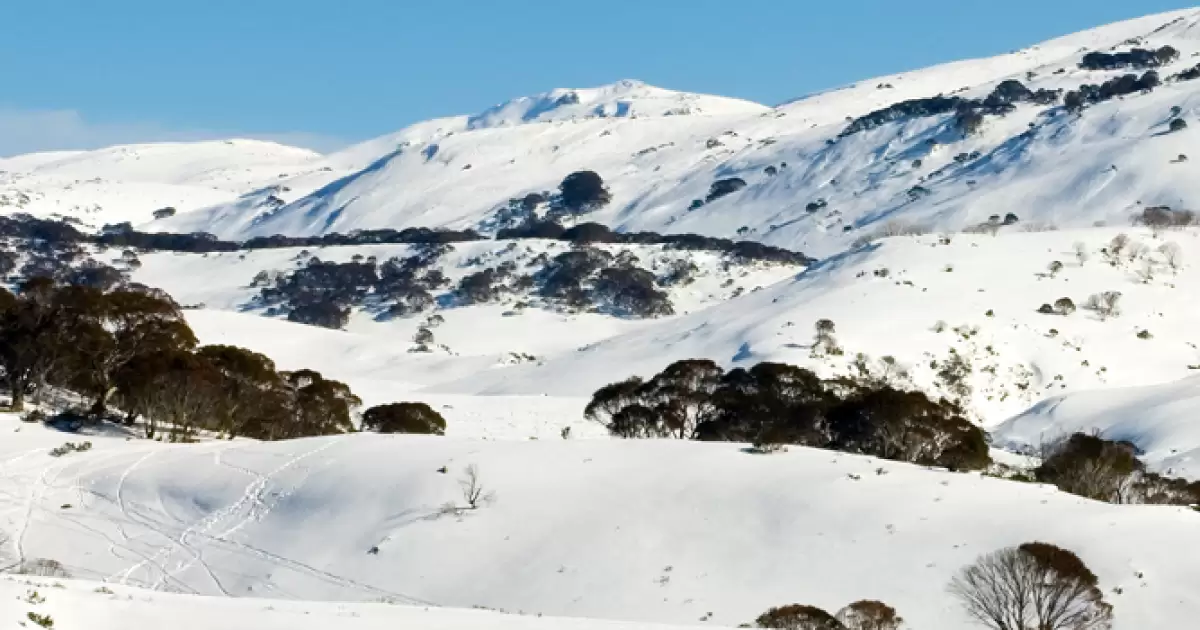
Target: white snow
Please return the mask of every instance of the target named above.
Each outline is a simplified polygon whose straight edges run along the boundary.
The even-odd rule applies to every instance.
[[[1200,604],[1194,588],[1200,569],[1181,552],[1194,537],[1200,514],[1184,507],[1108,506],[1042,486],[933,470],[801,447],[772,457],[750,454],[737,444],[587,440],[486,441],[439,437],[360,435],[270,443],[237,441],[174,445],[96,436],[92,450],[52,459],[44,450],[72,437],[24,424],[9,415],[0,449],[0,527],[15,534],[2,551],[9,556],[57,559],[76,578],[186,593],[306,600],[381,601],[420,606],[486,607],[530,614],[694,624],[711,612],[710,625],[735,626],[774,606],[798,601],[833,609],[865,597],[892,603],[914,627],[953,630],[967,623],[944,588],[954,572],[982,553],[1027,540],[1045,540],[1075,549],[1096,572],[1116,608],[1117,628],[1182,627]],[[495,500],[477,510],[447,515],[443,504],[463,505],[457,481],[469,464],[476,465]]]
[[[76,218],[90,229],[126,220],[145,230],[208,231],[226,238],[406,227],[478,228],[507,199],[553,189],[572,170],[597,170],[614,195],[611,205],[585,218],[620,228],[755,239],[824,258],[810,268],[728,266],[714,254],[625,245],[648,268],[684,256],[701,270],[696,284],[669,289],[677,315],[640,321],[516,304],[521,295],[478,306],[439,305],[435,352],[413,354],[411,338],[428,313],[384,322],[360,309],[341,332],[271,318],[252,302],[257,272],[288,270],[304,258],[298,248],[215,254],[144,253],[133,279],[173,294],[203,343],[229,343],[264,352],[283,369],[311,368],[348,383],[367,405],[406,400],[428,401],[448,419],[447,437],[355,435],[274,443],[241,440],[167,446],[120,432],[78,437],[0,417],[0,567],[37,558],[57,559],[78,581],[0,579],[0,623],[16,624],[30,609],[54,615],[57,627],[219,626],[234,620],[251,627],[557,628],[651,630],[653,622],[732,628],[777,605],[799,602],[830,609],[867,597],[895,605],[913,628],[957,630],[968,623],[944,588],[954,572],[983,552],[1034,539],[1076,550],[1097,574],[1116,611],[1116,629],[1191,627],[1200,604],[1200,570],[1186,552],[1200,524],[1200,513],[1185,508],[1106,505],[1040,486],[807,449],[756,457],[735,444],[614,441],[581,413],[596,387],[631,375],[650,376],[676,359],[708,357],[728,368],[781,360],[830,376],[847,372],[857,353],[897,359],[916,387],[935,395],[952,394],[936,373],[953,350],[972,366],[964,405],[1000,446],[1026,451],[1065,433],[1094,430],[1136,443],[1153,469],[1200,480],[1200,431],[1191,414],[1197,394],[1200,230],[1152,231],[1129,224],[1147,206],[1195,209],[1200,202],[1194,134],[1200,133],[1200,81],[1175,83],[1087,108],[1080,117],[1028,103],[964,139],[947,116],[904,120],[839,139],[847,120],[902,100],[947,94],[981,97],[1010,77],[1034,89],[1073,89],[1133,71],[1091,72],[1076,67],[1086,51],[1173,46],[1183,54],[1160,72],[1165,77],[1193,66],[1200,51],[1200,9],[1187,9],[1101,27],[1006,54],[873,79],[771,107],[738,100],[670,91],[635,81],[521,97],[477,113],[423,122],[329,155],[251,140],[130,146],[0,158],[0,210]],[[483,267],[567,250],[566,243],[486,241],[460,244],[437,265],[453,281]],[[1122,293],[1120,314],[1105,321],[1086,308],[1069,315],[1040,314],[1037,307],[1067,296],[1079,306],[1103,290]],[[497,501],[462,512],[457,480],[469,464],[478,465]],[[322,260],[408,255],[408,245],[310,248]],[[813,356],[813,323],[833,319],[844,357]],[[716,179],[741,176],[746,188],[690,211]],[[924,234],[851,244],[889,223],[923,227]],[[1021,219],[995,236],[959,231],[1010,211]],[[1101,251],[1122,232],[1136,243],[1112,262]],[[93,450],[50,458],[51,447],[91,439]],[[1186,131],[1165,134],[1173,106],[1193,125]],[[173,218],[150,220],[154,209],[177,207]],[[912,201],[906,192],[918,184],[931,194]],[[21,602],[34,587],[47,602]],[[478,606],[522,614],[460,610]]]

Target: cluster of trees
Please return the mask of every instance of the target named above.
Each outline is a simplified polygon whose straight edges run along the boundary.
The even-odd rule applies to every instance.
[[[888,377],[867,372],[853,379],[822,380],[809,370],[781,363],[761,363],[749,369],[739,368],[726,372],[710,360],[676,361],[648,381],[635,377],[600,388],[585,409],[585,417],[604,424],[612,435],[624,438],[671,438],[722,441],[749,442],[766,452],[788,443],[865,454],[888,459],[959,469],[982,469],[990,463],[986,434],[966,419],[958,406],[946,400],[934,401],[921,392],[900,390],[888,383]]]
[[[0,236],[34,242],[39,247],[63,250],[71,246],[94,245],[150,251],[171,251],[191,253],[206,253],[296,247],[310,247],[378,244],[439,244],[485,240],[487,238],[472,230],[453,230],[420,228],[359,230],[346,234],[334,233],[309,237],[291,237],[279,235],[253,238],[242,242],[221,240],[211,234],[203,232],[184,234],[164,232],[148,233],[134,230],[129,223],[106,225],[98,235],[85,234],[66,221],[42,219],[20,213],[0,217]]]
[[[462,277],[455,294],[462,303],[473,304],[495,301],[507,294],[531,291],[549,303],[573,309],[593,309],[620,317],[645,318],[669,315],[674,312],[668,294],[658,288],[659,280],[653,273],[637,266],[638,259],[627,251],[616,255],[597,248],[581,246],[551,258],[544,252],[528,264],[532,267],[542,267],[532,274],[516,274],[516,264],[511,261]]]
[[[1179,51],[1170,46],[1164,46],[1156,50],[1134,48],[1126,52],[1109,53],[1099,52],[1092,52],[1085,54],[1079,64],[1080,69],[1091,70],[1114,70],[1126,68],[1130,68],[1142,70],[1164,66],[1178,59],[1180,55]]]
[[[187,234],[177,234],[164,232],[150,233],[135,231],[127,223],[107,226],[99,236],[85,238],[103,246],[135,248],[150,251],[171,251],[193,253],[205,253],[297,247],[311,247],[383,244],[442,244],[486,240],[483,236],[472,230],[461,231],[421,228],[357,230],[348,234],[332,233],[318,236],[296,237],[277,235],[257,237],[241,242],[220,240],[212,234],[202,232]]]
[[[360,403],[345,384],[325,378],[313,370],[282,372],[264,355],[231,346],[200,346],[184,320],[180,307],[164,292],[131,285],[107,291],[85,286],[59,284],[40,276],[21,283],[18,293],[0,292],[0,364],[14,410],[22,410],[28,397],[38,397],[52,387],[74,392],[88,402],[79,414],[92,419],[114,418],[131,424],[143,416],[147,437],[153,437],[166,425],[174,438],[202,429],[263,439],[278,439],[352,431],[351,411]]]
[[[1085,84],[1076,90],[1067,92],[1064,98],[1064,105],[1069,112],[1080,112],[1085,106],[1103,102],[1121,96],[1138,93],[1149,93],[1161,84],[1161,79],[1156,71],[1151,70],[1146,72],[1140,77],[1133,74],[1127,74],[1107,81],[1099,85]]]
[[[851,603],[833,615],[816,606],[795,604],[772,608],[755,619],[755,627],[786,630],[899,630],[904,622],[893,607],[878,601],[870,600],[862,600]]]
[[[1096,435],[1077,433],[1046,445],[1043,449],[1041,465],[1035,470],[1036,480],[1053,484],[1063,491],[1100,501],[1123,504],[1154,504],[1193,505],[1200,504],[1200,483],[1162,476],[1147,470],[1145,464],[1139,459],[1136,446],[1129,442],[1108,440]]]
[[[949,590],[970,618],[989,630],[1109,630],[1112,620],[1112,605],[1105,601],[1098,578],[1075,552],[1048,543],[1029,542],[983,555],[958,573],[951,581]],[[905,623],[895,609],[880,601],[864,600],[853,603],[834,614],[812,605],[793,604],[770,609],[755,620],[755,627],[785,630],[899,630]]]
[[[552,219],[541,220],[533,218],[517,227],[499,230],[496,239],[547,239],[567,241],[578,244],[628,244],[663,245],[668,248],[689,251],[707,251],[721,253],[738,262],[763,262],[781,264],[808,265],[814,260],[801,253],[752,241],[741,241],[691,234],[661,234],[654,232],[615,232],[606,226],[596,223],[581,223],[568,229]]]
[[[1040,89],[1034,92],[1017,80],[1006,80],[1000,84],[984,99],[969,99],[960,97],[940,95],[926,98],[906,100],[869,113],[853,120],[838,136],[843,137],[870,130],[896,120],[935,116],[957,112],[956,122],[964,133],[974,133],[983,122],[982,114],[1003,115],[1013,112],[1017,103],[1024,102],[1047,105],[1057,102],[1061,94],[1058,90]]]
[[[271,314],[285,313],[290,321],[336,329],[343,327],[348,321],[352,306],[374,306],[385,316],[402,316],[421,312],[434,306],[435,301],[431,292],[447,286],[450,282],[439,269],[430,269],[453,246],[441,243],[426,243],[415,246],[415,254],[406,258],[393,257],[379,264],[374,257],[364,258],[357,256],[349,262],[340,263],[324,261],[314,257],[295,270],[273,276],[267,272],[259,272],[252,285],[261,287],[256,300],[258,304],[269,307]]]

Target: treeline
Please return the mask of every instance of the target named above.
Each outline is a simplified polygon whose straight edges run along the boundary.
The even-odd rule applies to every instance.
[[[1042,446],[1040,466],[1034,470],[1035,480],[1057,486],[1060,490],[1095,500],[1118,504],[1147,504],[1192,505],[1200,504],[1200,481],[1192,482],[1183,479],[1166,477],[1150,471],[1138,457],[1139,452],[1134,444],[1126,441],[1109,440],[1096,435],[1077,433]]]
[[[885,376],[864,375],[859,378],[822,379],[807,369],[780,363],[761,363],[749,369],[739,368],[726,372],[712,361],[692,359],[675,362],[646,382],[637,376],[599,389],[585,409],[587,418],[604,424],[612,435],[624,438],[669,438],[752,443],[757,449],[768,452],[790,444],[872,455],[887,459],[966,470],[982,469],[991,464],[986,434],[965,418],[961,409],[951,401],[931,399],[921,392],[899,390],[888,383]]]
[[[189,253],[209,253],[304,247],[348,246],[382,244],[445,244],[489,240],[474,230],[455,230],[422,228],[357,230],[348,234],[332,233],[318,236],[296,237],[277,235],[253,238],[245,241],[227,241],[205,232],[185,234],[163,232],[151,233],[134,230],[129,223],[106,225],[98,235],[84,233],[68,222],[36,218],[23,213],[0,217],[0,236],[46,242],[59,245],[85,244],[150,251],[165,251]],[[620,233],[598,223],[585,223],[567,229],[554,219],[532,219],[519,227],[498,230],[495,239],[549,239],[585,243],[639,244],[663,245],[672,249],[719,252],[739,260],[806,265],[814,260],[801,253],[752,241],[741,241],[691,234],[661,234],[653,232]]]
[[[566,241],[578,244],[623,244],[662,245],[671,249],[694,251],[706,251],[722,253],[736,260],[802,265],[812,264],[813,260],[802,253],[753,241],[741,241],[691,234],[662,234],[650,231],[634,232],[616,232],[604,225],[590,222],[567,228],[554,220],[531,218],[517,227],[500,229],[496,235],[496,239],[546,239]]]
[[[132,425],[141,419],[147,437],[153,438],[166,428],[173,439],[184,439],[197,430],[217,431],[229,437],[244,436],[269,440],[340,433],[353,430],[352,410],[361,403],[348,386],[311,370],[279,371],[265,355],[232,346],[199,346],[179,307],[169,296],[159,290],[130,286],[107,291],[85,286],[57,284],[49,278],[39,277],[24,281],[16,294],[0,289],[0,364],[15,412],[23,409],[28,398],[40,399],[50,388],[72,391],[87,401],[74,415],[82,419],[119,421]]]

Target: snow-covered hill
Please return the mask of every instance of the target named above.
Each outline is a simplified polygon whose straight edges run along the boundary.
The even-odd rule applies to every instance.
[[[610,627],[602,623],[423,609],[429,606],[733,627],[773,606],[800,601],[833,610],[853,600],[874,597],[896,606],[914,629],[962,628],[966,622],[945,589],[951,574],[981,553],[1036,538],[1074,549],[1094,568],[1116,609],[1116,629],[1187,627],[1198,608],[1196,564],[1179,551],[1193,540],[1200,514],[1180,507],[1107,506],[1040,486],[806,449],[759,457],[734,444],[613,441],[581,411],[597,387],[632,375],[648,377],[678,359],[709,358],[728,368],[778,360],[834,377],[887,363],[903,385],[960,400],[1000,447],[1027,451],[1066,433],[1094,431],[1136,444],[1151,469],[1200,480],[1200,436],[1189,413],[1198,387],[1200,230],[1130,225],[1140,216],[1183,217],[1200,203],[1193,146],[1200,127],[1200,10],[1190,9],[1105,26],[990,59],[963,61],[863,82],[770,107],[721,97],[679,93],[633,81],[519,98],[478,113],[423,122],[329,155],[251,140],[148,145],[0,158],[0,211],[69,218],[89,229],[126,221],[146,231],[209,232],[228,239],[421,226],[493,231],[497,211],[529,193],[552,191],[572,171],[596,170],[611,190],[612,203],[579,219],[615,228],[757,240],[821,257],[813,265],[751,263],[731,253],[645,244],[580,244],[542,239],[459,241],[420,270],[439,273],[420,309],[393,312],[385,300],[360,299],[339,331],[287,321],[288,308],[262,291],[312,260],[378,262],[428,251],[419,245],[310,246],[194,254],[106,249],[88,244],[88,253],[175,297],[201,342],[233,344],[265,353],[282,369],[312,368],[349,384],[367,406],[397,401],[426,401],[448,419],[447,438],[355,435],[276,443],[243,440],[167,446],[121,432],[88,436],[95,448],[53,459],[47,451],[75,438],[0,414],[0,567],[39,558],[57,559],[75,577],[112,584],[113,597],[73,581],[45,605],[62,622],[105,613],[117,598],[130,619],[158,620],[194,606],[244,616],[257,627],[336,623],[458,628]],[[596,253],[621,269],[643,268],[671,306],[640,317],[604,304],[565,300],[541,289],[548,263],[567,251]],[[393,602],[375,607],[196,600],[126,590],[130,586],[208,595]],[[442,507],[458,500],[458,476],[478,464],[497,501],[473,512]],[[486,269],[506,269],[503,292],[466,301],[456,284]],[[814,350],[814,324],[829,319],[840,354]],[[1064,95],[1114,80],[1079,112]],[[1143,49],[1141,67],[1120,67],[1122,57],[1084,57]],[[31,585],[0,580],[0,601],[13,601]],[[713,182],[734,180],[723,196],[711,195]],[[1099,302],[1119,292],[1111,313]]]
[[[729,367],[776,361],[810,367],[829,376],[851,372],[856,353],[864,353],[872,364],[889,355],[910,374],[914,385],[938,395],[954,394],[937,373],[953,352],[967,362],[969,393],[964,400],[986,426],[994,426],[1049,396],[1104,387],[1157,384],[1190,376],[1200,361],[1196,299],[1187,287],[1200,283],[1200,244],[1194,229],[1168,230],[1157,235],[1148,229],[1091,228],[1041,232],[907,236],[888,238],[803,269],[774,266],[722,269],[715,255],[690,253],[703,271],[695,284],[671,290],[678,314],[649,320],[629,320],[592,313],[573,314],[546,308],[513,309],[524,298],[517,294],[489,304],[466,306],[449,303],[426,313],[380,322],[365,312],[354,316],[345,333],[260,318],[261,311],[244,309],[258,290],[247,285],[259,271],[295,267],[298,249],[200,255],[165,253],[145,255],[134,280],[166,289],[183,304],[205,303],[206,310],[189,311],[189,319],[206,342],[234,343],[265,352],[289,368],[301,367],[306,357],[365,392],[387,384],[423,394],[558,396],[584,399],[600,386],[632,375],[651,376],[673,360],[707,356]],[[457,277],[513,254],[504,242],[459,243],[442,264],[448,276]],[[451,352],[410,354],[412,336],[432,312],[445,318],[433,333]],[[328,261],[375,255],[381,260],[407,249],[402,246],[331,247],[311,252]],[[844,356],[813,356],[814,323],[832,319]],[[1104,320],[1085,306],[1091,295],[1120,291],[1120,314]],[[1068,297],[1079,309],[1068,315],[1038,313],[1041,306]],[[1102,254],[1120,234],[1131,241],[1115,259]],[[538,250],[563,246],[551,241],[516,241]],[[534,355],[537,361],[512,361],[512,353]],[[653,248],[638,255],[653,260]]]
[[[643,623],[545,617],[534,615],[507,614],[494,611],[405,606],[385,603],[366,604],[299,602],[245,598],[200,597],[150,591],[133,587],[62,579],[9,576],[0,581],[0,598],[6,603],[0,620],[15,627],[36,627],[28,614],[33,613],[40,620],[48,620],[57,628],[86,627],[95,630],[123,630],[167,625],[178,630],[211,630],[215,628],[269,630],[391,630],[400,626],[432,630],[679,630],[681,626],[665,626]]]
[[[4,416],[0,486],[0,526],[12,536],[1,552],[16,559],[55,558],[73,577],[187,593],[303,600],[388,601],[403,605],[494,608],[529,614],[735,626],[776,605],[799,601],[832,610],[863,597],[882,600],[896,607],[912,626],[932,630],[960,629],[967,621],[945,589],[952,574],[982,553],[1029,540],[1047,540],[1074,549],[1094,569],[1116,610],[1117,629],[1184,627],[1200,604],[1194,588],[1200,571],[1181,550],[1193,539],[1200,513],[1181,507],[1115,506],[1089,501],[1046,487],[802,448],[770,456],[749,454],[740,445],[655,441],[562,440],[502,441],[369,434],[272,443],[218,442],[176,446],[97,435],[89,451],[50,458],[44,449],[61,444],[65,436]],[[465,505],[457,482],[471,464],[495,499],[474,510],[451,510]]]
[[[366,228],[420,226],[474,227],[513,197],[554,189],[565,175],[584,168],[600,173],[612,191],[613,203],[588,218],[622,228],[748,237],[822,256],[839,252],[862,231],[893,220],[955,230],[1012,212],[1025,222],[1051,222],[1066,227],[1125,222],[1144,206],[1195,207],[1198,195],[1191,163],[1180,159],[1194,142],[1192,129],[1167,134],[1171,119],[1195,120],[1199,82],[1176,77],[1196,64],[1200,10],[1185,10],[1109,25],[993,58],[965,61],[861,82],[770,108],[737,100],[674,92],[628,80],[594,89],[559,90],[506,102],[477,114],[428,121],[325,157],[240,142],[220,155],[225,168],[212,173],[213,145],[165,145],[157,150],[174,156],[143,160],[150,172],[129,159],[114,163],[114,155],[141,154],[152,149],[134,147],[79,154],[50,161],[26,157],[0,162],[8,174],[2,195],[37,213],[70,213],[100,205],[92,223],[118,219],[147,224],[149,210],[172,204],[181,211],[176,217],[147,225],[175,231],[208,231],[230,239],[275,233],[310,234]],[[859,133],[844,134],[848,121],[904,101],[940,96],[982,100],[1005,80],[1018,80],[1031,91],[1076,90],[1130,74],[1140,78],[1152,69],[1162,85],[1088,106],[1081,114],[1068,113],[1061,96],[1052,102],[1019,102],[1008,115],[986,115],[980,129],[967,135],[955,126],[953,108],[940,114],[905,116]],[[1153,64],[1096,70],[1079,67],[1088,52],[1160,51],[1167,47],[1178,53]],[[693,200],[704,200],[713,181],[737,177],[747,184],[741,191],[693,209]]]

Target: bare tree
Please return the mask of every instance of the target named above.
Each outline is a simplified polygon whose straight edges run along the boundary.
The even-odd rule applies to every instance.
[[[1140,282],[1144,284],[1148,284],[1153,281],[1155,272],[1154,263],[1151,259],[1146,259],[1140,267],[1135,272],[1135,273]]]
[[[1087,309],[1096,312],[1102,321],[1104,321],[1111,317],[1119,316],[1119,303],[1121,296],[1121,292],[1111,291],[1106,291],[1101,293],[1091,295],[1085,305]]]
[[[1004,549],[982,556],[959,573],[950,584],[950,592],[961,601],[968,614],[982,625],[993,630],[1106,630],[1111,628],[1112,606],[1103,601],[1096,577],[1073,552],[1048,544],[1034,542]]]
[[[479,469],[475,464],[471,464],[466,467],[463,477],[459,481],[462,496],[470,509],[476,510],[481,504],[485,505],[495,500],[495,493],[486,489],[480,478]]]
[[[1162,255],[1173,273],[1177,273],[1182,262],[1182,251],[1179,245],[1173,242],[1166,242],[1158,248],[1158,252]]]
[[[1082,242],[1076,242],[1073,246],[1075,257],[1080,266],[1082,266],[1087,262],[1090,257],[1086,244]]]
[[[1107,247],[1102,250],[1110,265],[1115,266],[1119,265],[1121,256],[1130,243],[1130,239],[1128,235],[1124,234],[1119,234],[1112,239]]]

